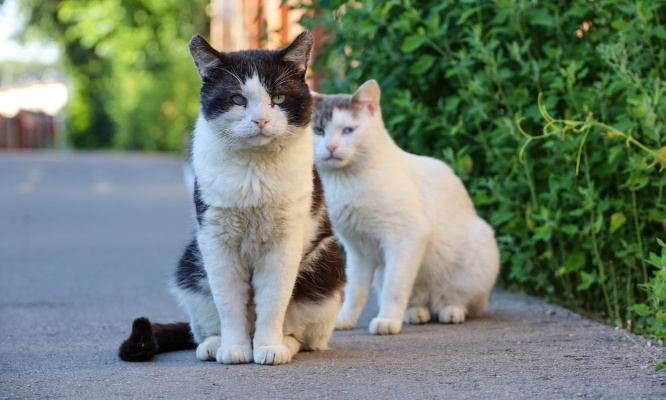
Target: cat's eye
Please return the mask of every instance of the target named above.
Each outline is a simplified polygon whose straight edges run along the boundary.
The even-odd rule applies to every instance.
[[[342,132],[344,133],[342,134],[350,134],[354,132],[355,128],[351,127],[345,127]]]
[[[322,128],[317,127],[313,128],[313,130],[316,135],[322,135],[323,137],[324,133],[324,130]]]
[[[247,101],[243,96],[239,95],[235,95],[231,97],[231,101],[235,104],[241,106],[245,106],[247,103]]]
[[[272,98],[272,102],[275,104],[281,104],[285,101],[286,97],[285,95],[274,95]]]

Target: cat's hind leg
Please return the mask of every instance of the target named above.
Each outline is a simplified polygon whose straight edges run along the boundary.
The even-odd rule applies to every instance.
[[[406,311],[403,319],[404,323],[411,324],[422,324],[430,322],[431,316],[430,312],[427,307],[421,306],[410,306]]]
[[[444,323],[452,323],[456,324],[464,322],[466,313],[464,307],[450,305],[445,307],[438,312],[438,318],[439,322]]]
[[[216,336],[211,336],[207,337],[204,341],[197,346],[196,353],[197,358],[202,361],[215,361],[216,357],[216,353],[220,346],[220,335]]]
[[[407,324],[424,324],[430,322],[432,317],[427,305],[429,301],[429,297],[428,285],[430,282],[424,282],[423,279],[419,274],[412,288],[412,291],[406,312],[402,321]]]
[[[283,341],[292,351],[292,355],[295,355],[298,350],[324,350],[328,349],[328,342],[334,330],[336,319],[342,303],[342,291],[330,295],[330,297],[316,301],[292,301],[288,308],[284,326],[285,338]],[[286,338],[293,338],[298,345],[295,353],[292,346],[291,340]]]
[[[487,301],[499,270],[499,252],[492,228],[484,221],[479,218],[472,223],[469,230],[467,242],[468,246],[458,267],[447,282],[439,287],[439,296],[432,306],[437,313],[439,322],[446,323],[461,323],[465,321],[466,317],[479,315],[487,306]]]
[[[297,354],[300,350],[301,346],[300,342],[291,335],[284,335],[283,340],[283,344],[290,350],[292,357]]]

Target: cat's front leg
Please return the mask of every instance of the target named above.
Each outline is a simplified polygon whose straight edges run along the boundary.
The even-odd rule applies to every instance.
[[[369,328],[371,334],[396,334],[400,332],[408,302],[416,277],[422,263],[428,237],[427,230],[417,227],[413,227],[405,231],[385,246],[385,268],[380,297],[380,310],[378,316],[371,321]]]
[[[340,311],[336,322],[335,329],[340,330],[352,329],[358,320],[367,301],[371,286],[376,265],[367,256],[363,257],[357,246],[350,243],[345,248],[347,259],[346,263],[347,283],[345,287],[345,293],[343,305]]]
[[[198,236],[198,243],[203,257],[205,269],[215,305],[220,319],[220,330],[219,347],[214,355],[218,363],[231,364],[249,363],[253,361],[252,347],[249,336],[249,328],[247,320],[247,308],[249,292],[249,273],[242,265],[239,256],[235,250],[220,242],[219,236],[210,230],[202,230]],[[217,343],[217,339],[213,341],[206,341],[199,346],[208,345],[207,349],[201,349],[202,354],[205,352],[212,353],[210,346]],[[201,351],[197,348],[197,355]]]
[[[285,314],[292,294],[297,275],[302,253],[301,246],[291,238],[288,242],[279,244],[261,259],[254,272],[253,285],[255,289],[256,318],[256,328],[253,341],[254,349],[253,355],[255,363],[273,365],[283,364],[291,361],[292,354],[288,346],[283,343],[283,334]]]

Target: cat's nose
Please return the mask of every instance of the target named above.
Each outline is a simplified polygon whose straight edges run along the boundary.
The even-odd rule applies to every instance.
[[[253,122],[256,123],[259,128],[262,129],[268,124],[269,120],[267,119],[254,119]]]
[[[338,145],[336,144],[330,144],[326,146],[326,147],[331,154],[338,148]]]

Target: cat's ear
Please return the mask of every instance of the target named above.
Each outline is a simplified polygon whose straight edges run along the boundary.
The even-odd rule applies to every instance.
[[[372,115],[379,109],[380,95],[380,89],[378,84],[376,80],[368,80],[353,94],[352,99],[352,103],[356,104],[363,108],[367,108]]]
[[[197,34],[193,36],[188,45],[190,53],[201,78],[204,79],[210,77],[213,70],[221,65],[221,58],[220,60],[221,53],[217,51],[201,36]]]
[[[280,56],[283,61],[291,62],[296,64],[300,71],[305,71],[309,63],[314,41],[312,35],[309,31],[303,31],[287,48],[280,50]]]

